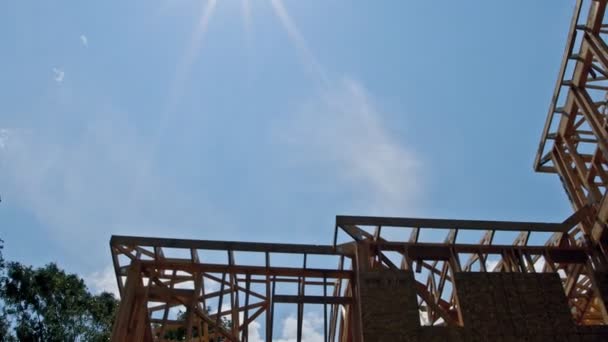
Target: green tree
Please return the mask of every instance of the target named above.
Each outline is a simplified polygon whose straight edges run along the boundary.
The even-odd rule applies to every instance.
[[[186,340],[186,330],[183,326],[178,328],[170,329],[166,331],[163,337],[165,340],[174,341],[181,341]],[[222,316],[220,324],[224,329],[230,330],[231,325],[232,325],[231,321]],[[185,322],[187,316],[187,312],[179,311],[177,315],[177,319],[181,321]],[[198,327],[194,327],[192,335],[194,338],[202,336],[203,332],[199,331]],[[211,337],[210,342],[221,342],[225,341],[225,337],[216,337],[215,339]],[[205,312],[207,315],[213,309],[209,306]],[[214,329],[210,327],[209,331],[210,335],[214,333]]]
[[[33,268],[17,262],[8,262],[5,266],[5,270],[0,287],[0,298],[4,306],[3,310],[5,321],[10,323],[7,327],[6,340],[16,338],[21,341],[109,341],[113,319],[118,303],[112,294],[106,293],[95,295],[88,292],[83,280],[76,275],[66,273],[56,265],[52,263],[40,268]]]
[[[4,307],[0,303],[0,341],[8,340],[8,336],[10,336],[10,324],[6,313]],[[3,241],[4,240],[0,239],[0,283],[4,282],[4,261],[2,252],[3,246]]]

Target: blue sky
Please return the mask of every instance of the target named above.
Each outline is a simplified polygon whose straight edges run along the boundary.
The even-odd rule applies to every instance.
[[[561,221],[572,212],[557,177],[532,172],[532,162],[557,74],[574,1],[373,1],[219,0],[214,4],[204,0],[132,1],[63,2],[7,1],[0,4],[1,93],[0,126],[0,235],[5,241],[5,257],[37,265],[55,261],[69,270],[85,275],[101,272],[111,264],[108,242],[112,234],[331,244],[335,214],[410,216],[487,219]]]

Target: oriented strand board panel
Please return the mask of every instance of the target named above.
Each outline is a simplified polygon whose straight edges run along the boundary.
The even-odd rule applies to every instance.
[[[419,342],[520,341],[608,341],[608,327],[577,327],[572,320],[561,283],[557,274],[539,273],[534,274],[512,273],[455,273],[456,289],[462,309],[464,323],[464,327],[421,327],[416,299],[414,274],[410,272],[379,270],[360,273],[359,280],[364,342],[389,341]]]
[[[420,323],[415,290],[415,280],[412,272],[406,271],[374,270],[376,271],[360,272],[359,277],[359,286],[362,322],[364,341],[368,342],[379,341],[409,341],[419,333]]]
[[[543,336],[547,338],[559,335],[564,336],[577,333],[570,312],[558,274],[538,273],[458,273],[455,275],[458,297],[462,309],[465,332],[481,336],[506,336],[522,338],[532,336]]]
[[[454,327],[434,327],[421,327],[418,335],[412,338],[401,340],[399,341],[416,342],[515,342],[526,341],[543,342],[552,341],[575,342],[604,342],[608,341],[608,327],[604,326],[589,326],[579,327],[568,333],[542,335],[531,333],[526,333],[522,335],[517,335],[512,333],[484,335],[471,329]]]
[[[608,326],[581,326],[577,327],[578,337],[581,342],[593,341],[602,342],[608,341]]]
[[[608,302],[608,272],[595,272],[594,274],[597,285],[600,293],[599,294],[605,304],[605,306]]]

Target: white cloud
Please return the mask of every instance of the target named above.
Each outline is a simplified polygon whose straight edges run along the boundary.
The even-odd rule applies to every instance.
[[[430,324],[428,312],[428,308],[425,308],[425,311],[419,310],[420,318],[420,324],[423,326],[429,326]],[[424,305],[426,305],[425,303]]]
[[[89,288],[94,293],[108,292],[114,294],[115,298],[119,298],[119,294],[118,289],[117,282],[113,267],[109,266],[101,271],[94,272],[84,277],[85,282]]]
[[[58,68],[53,68],[52,70],[54,74],[54,80],[58,83],[62,83],[64,79],[65,73],[62,69]]]
[[[324,339],[323,334],[319,331],[323,331],[323,318],[317,315],[311,313],[305,315],[302,322],[302,342],[322,342]],[[280,338],[273,340],[277,342],[297,342],[297,319],[293,316],[289,316],[282,321],[282,333]]]
[[[81,36],[80,34],[80,40],[82,44],[84,47],[88,47],[88,39],[86,35],[82,34]]]
[[[309,312],[304,315],[302,323],[302,342],[321,342],[324,340],[323,335],[323,322],[324,320],[321,314],[317,312]],[[297,318],[292,314],[280,321],[280,336],[273,336],[273,342],[297,342]],[[252,321],[248,327],[248,341],[253,342],[264,342],[265,340],[262,333],[263,327],[258,321]],[[244,312],[239,312],[239,322],[244,322]],[[222,311],[228,311],[231,307],[225,303],[222,307]],[[210,313],[214,315],[217,311],[217,308],[213,308]]]
[[[7,129],[0,129],[0,149],[4,149],[9,138],[9,130]]]
[[[128,122],[124,113],[100,109],[102,114],[68,132],[64,126],[67,118],[50,120],[30,129],[10,129],[10,140],[3,139],[4,148],[0,149],[0,185],[7,200],[31,215],[38,222],[55,244],[62,248],[65,256],[74,257],[85,253],[89,256],[76,264],[99,270],[110,259],[107,242],[112,234],[158,236],[167,234],[167,227],[178,227],[170,233],[185,236],[203,221],[211,225],[227,227],[227,221],[219,217],[220,210],[210,208],[204,198],[199,198],[181,191],[175,180],[161,172],[150,143]]]
[[[423,179],[420,161],[413,151],[397,139],[388,128],[383,114],[375,104],[373,98],[361,84],[353,80],[345,79],[336,84],[318,98],[304,104],[279,129],[279,134],[290,149],[290,158],[298,158],[297,162],[322,170],[324,174],[345,185],[352,194],[362,202],[354,209],[367,211],[377,215],[403,215],[406,209],[410,212],[418,199]]]
[[[302,342],[321,342],[324,340],[323,331],[323,319],[319,314],[309,313],[304,315],[302,323]],[[297,342],[297,321],[296,317],[290,315],[281,321],[281,335],[273,338],[273,342]],[[265,340],[260,332],[262,328],[261,324],[256,321],[249,324],[248,333],[248,341],[253,342],[264,342]]]
[[[546,262],[544,258],[540,258],[542,259],[537,260],[535,264],[534,263],[534,268],[536,272],[543,272],[543,269],[545,265],[545,261]]]
[[[499,262],[499,260],[488,260],[486,263],[486,268],[488,272],[492,272],[498,264]]]
[[[261,330],[261,325],[258,321],[254,321],[249,324],[248,331],[248,337],[247,341],[252,342],[264,342],[265,340],[262,336],[260,332]]]

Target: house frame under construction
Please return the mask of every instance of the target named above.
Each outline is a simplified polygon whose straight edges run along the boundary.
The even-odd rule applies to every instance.
[[[323,341],[480,341],[493,340],[516,341],[603,341],[608,340],[608,201],[605,194],[608,180],[608,46],[604,39],[608,34],[608,24],[605,20],[607,0],[577,0],[555,89],[534,166],[535,171],[558,174],[572,205],[572,215],[561,222],[555,223],[337,216],[331,245],[316,245],[169,239],[141,237],[112,236],[110,244],[121,300],[112,334],[113,341],[274,341],[280,319],[288,315],[295,320],[297,341],[303,341],[307,322],[314,315],[318,334]]]

